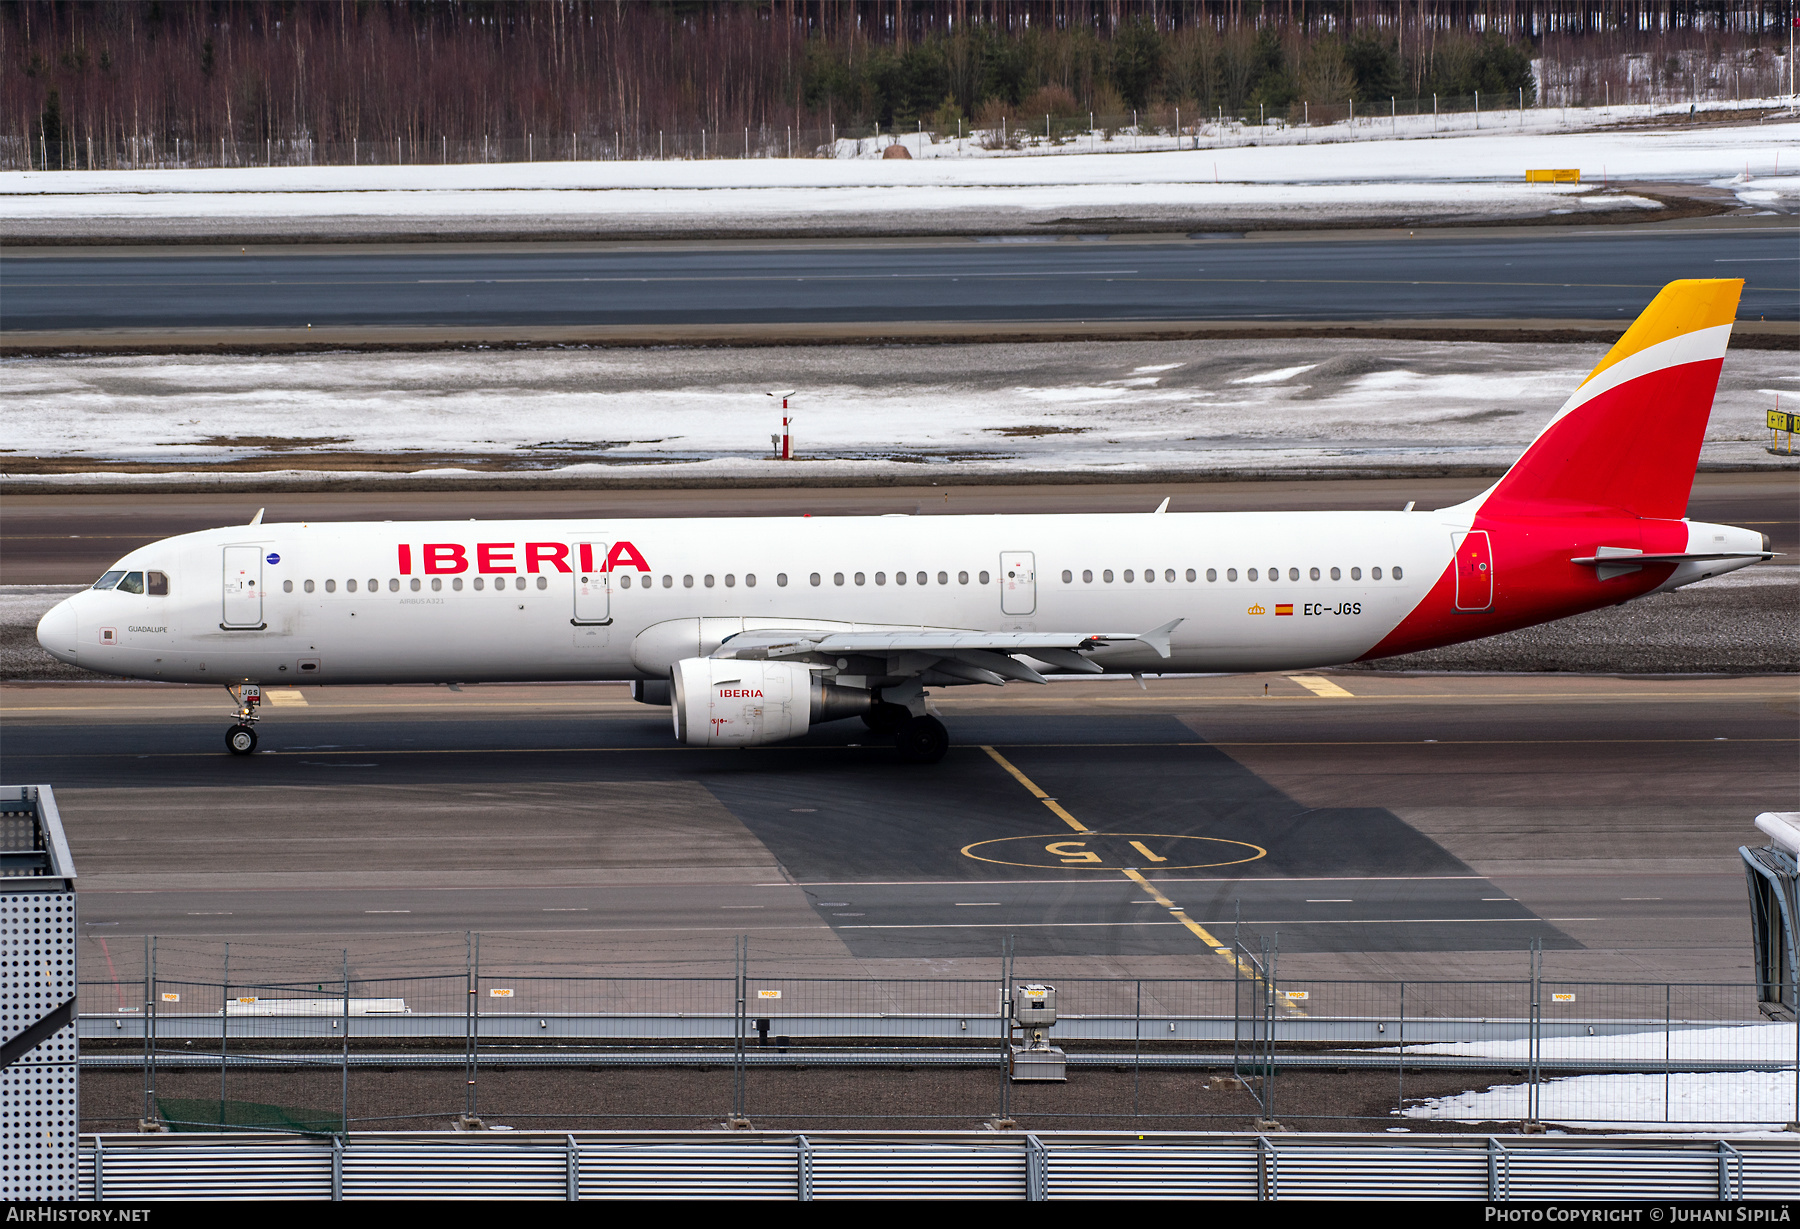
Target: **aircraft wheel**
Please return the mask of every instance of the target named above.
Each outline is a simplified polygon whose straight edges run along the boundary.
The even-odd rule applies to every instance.
[[[903,759],[912,763],[926,764],[938,762],[946,754],[949,744],[948,731],[940,721],[930,716],[910,718],[895,735],[895,744]]]
[[[903,705],[887,703],[878,703],[860,717],[863,722],[871,731],[880,734],[896,734],[912,719],[909,710]]]
[[[230,727],[226,737],[226,744],[230,752],[235,755],[250,755],[257,747],[257,734],[252,726],[240,724]]]

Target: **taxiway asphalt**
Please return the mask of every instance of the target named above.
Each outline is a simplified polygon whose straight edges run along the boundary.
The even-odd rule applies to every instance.
[[[1791,677],[1633,680],[1544,676],[1334,678],[1351,695],[1324,699],[1286,675],[1057,684],[938,698],[955,745],[941,765],[909,768],[855,721],[824,726],[796,744],[730,753],[674,747],[665,710],[632,704],[620,686],[306,689],[269,709],[258,756],[225,755],[226,702],[208,689],[130,685],[10,685],[0,695],[8,779],[55,785],[81,877],[83,936],[115,976],[128,977],[147,934],[161,935],[165,977],[188,961],[209,968],[228,939],[237,965],[283,952],[349,949],[360,976],[453,964],[470,930],[523,967],[570,970],[677,969],[720,964],[743,933],[767,969],[922,975],[991,968],[1007,935],[1032,975],[1204,976],[1235,931],[1253,945],[1276,935],[1290,976],[1487,978],[1521,973],[1535,938],[1554,976],[1739,981],[1749,975],[1749,929],[1737,845],[1754,841],[1758,811],[1789,808],[1796,791],[1796,697]]]

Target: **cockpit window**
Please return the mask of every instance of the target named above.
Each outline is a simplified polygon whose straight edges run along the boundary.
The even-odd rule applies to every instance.
[[[142,594],[144,590],[144,574],[139,571],[132,571],[127,573],[117,586],[118,590],[135,594]]]
[[[146,592],[150,595],[166,596],[169,591],[168,578],[166,573],[158,571],[150,571],[146,574]]]
[[[113,570],[105,573],[92,587],[96,590],[112,590],[126,573],[122,570]]]

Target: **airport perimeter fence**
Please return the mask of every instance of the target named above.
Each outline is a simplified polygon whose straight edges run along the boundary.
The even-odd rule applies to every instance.
[[[497,134],[457,139],[422,132],[364,140],[238,139],[198,142],[181,136],[108,130],[97,135],[74,128],[60,145],[42,134],[0,136],[0,169],[40,171],[348,166],[415,166],[555,162],[671,161],[872,156],[892,144],[941,147],[933,156],[1001,150],[1034,154],[1222,148],[1248,144],[1285,144],[1498,129],[1584,127],[1656,113],[1685,113],[1692,102],[1687,98],[1618,105],[1600,95],[1583,99],[1572,122],[1566,106],[1539,106],[1527,95],[1515,91],[1498,94],[1438,95],[1380,100],[1302,100],[1283,107],[1212,108],[1204,113],[1164,104],[1140,112],[1012,115],[979,129],[969,119],[920,119],[897,125],[775,125],[680,129],[627,129]],[[1707,106],[1740,106],[1730,92],[1704,100]]]
[[[1784,988],[1750,984],[1564,981],[1542,976],[1497,981],[1289,979],[1278,975],[1274,951],[1238,947],[1231,974],[1199,978],[1053,978],[1034,960],[1032,977],[1056,986],[1059,1017],[1053,1026],[1021,1030],[1007,1015],[1013,969],[988,979],[810,977],[759,973],[744,944],[730,976],[519,976],[479,966],[433,976],[350,978],[311,982],[157,977],[82,985],[82,1070],[112,1073],[107,1111],[88,1098],[86,1121],[115,1127],[137,1120],[178,1130],[262,1130],[325,1134],[501,1119],[527,1130],[744,1121],[838,1126],[1007,1120],[1048,1128],[1245,1129],[1269,1121],[1335,1131],[1374,1121],[1426,1130],[1468,1130],[1481,1123],[1556,1124],[1594,1129],[1783,1127],[1800,1119],[1800,1029],[1769,1002]],[[1060,1051],[1067,1082],[1017,1082],[1045,1045]],[[119,1078],[142,1074],[142,1101],[119,1097]]]

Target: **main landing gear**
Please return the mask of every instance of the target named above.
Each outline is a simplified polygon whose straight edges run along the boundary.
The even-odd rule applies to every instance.
[[[928,715],[909,718],[894,734],[895,744],[903,761],[926,764],[938,762],[946,754],[949,743],[948,731],[940,721]]]
[[[892,736],[902,759],[908,762],[924,764],[934,763],[942,759],[948,748],[948,731],[940,721],[929,715],[914,715],[906,705],[878,700],[869,710],[861,715],[861,720],[873,733]]]
[[[255,726],[262,697],[259,684],[247,683],[227,685],[227,689],[237,703],[236,720],[226,733],[226,746],[232,755],[248,755],[254,752],[258,741]]]

